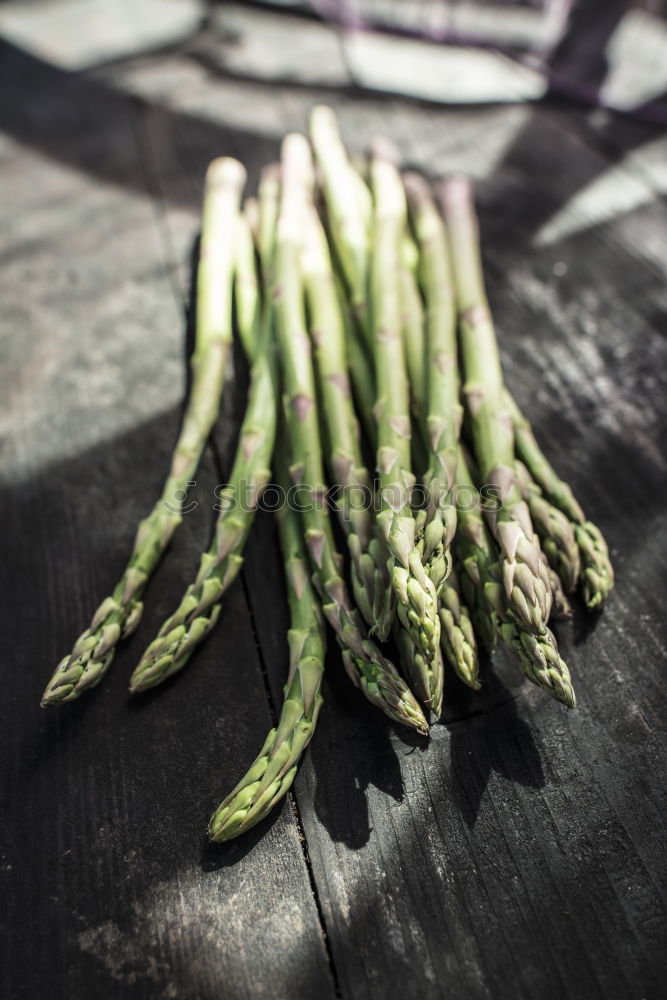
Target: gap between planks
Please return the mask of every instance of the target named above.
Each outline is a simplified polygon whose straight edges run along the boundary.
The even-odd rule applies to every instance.
[[[314,899],[335,996],[339,998],[343,996],[331,948],[330,940],[313,868],[309,853],[308,843],[295,793],[291,789],[287,795],[297,828],[298,836],[312,894]],[[262,680],[272,720],[273,726],[277,725],[278,713],[270,687],[267,667],[251,602],[249,585],[243,568],[240,575],[247,609],[250,619],[251,629],[261,669]],[[217,450],[214,445],[213,449],[217,471],[222,477],[222,471]]]

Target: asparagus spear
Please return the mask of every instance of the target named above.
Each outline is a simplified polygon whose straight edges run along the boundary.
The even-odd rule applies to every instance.
[[[497,619],[484,594],[474,550],[468,554],[468,562],[464,565],[462,554],[466,552],[466,545],[459,540],[457,531],[454,544],[455,567],[462,597],[477,640],[482,644],[489,655],[495,651],[499,635],[497,625]],[[493,551],[493,544],[490,534],[486,539],[490,555]]]
[[[517,459],[515,466],[517,480],[521,493],[529,508],[532,520],[542,544],[543,550],[551,567],[557,574],[566,593],[571,593],[576,587],[580,571],[580,556],[571,522],[561,511],[547,500],[523,463]]]
[[[371,269],[371,290],[377,394],[376,412],[378,417],[377,462],[381,492],[381,508],[378,521],[387,539],[390,555],[390,573],[398,601],[398,618],[410,634],[428,663],[435,658],[439,645],[440,633],[436,590],[424,567],[416,541],[416,526],[410,505],[410,494],[415,480],[410,468],[410,424],[408,390],[402,340],[398,291],[399,255],[406,214],[405,196],[399,173],[382,149],[377,148],[371,162],[371,178],[375,204],[373,253]]]
[[[552,603],[551,618],[558,620],[565,620],[572,618],[572,607],[563,587],[561,580],[557,572],[549,565],[549,577],[551,585],[552,599]]]
[[[320,603],[310,579],[307,553],[303,544],[300,520],[296,512],[285,506],[277,512],[290,610],[290,628],[288,635],[290,654],[290,669],[278,723],[268,734],[260,752],[246,774],[215,811],[209,823],[209,837],[216,842],[222,842],[240,835],[262,820],[288,791],[294,779],[300,758],[313,735],[322,700],[320,692],[324,667],[325,635]],[[270,285],[279,191],[279,176],[273,166],[263,172],[259,192],[260,198],[256,213],[253,206],[253,234],[258,245],[264,292],[261,311],[261,328],[265,339],[271,330],[271,310],[268,292]],[[256,324],[251,322],[252,313],[248,309],[245,334],[240,330],[245,349],[250,359],[257,356]],[[281,486],[286,493],[289,487],[284,444],[279,450],[277,465]]]
[[[402,672],[422,700],[439,716],[442,709],[442,661],[439,655],[435,659],[435,679],[430,664],[416,648],[411,636],[402,628],[396,628],[395,632],[400,659]],[[368,439],[375,447],[377,443],[377,425],[373,415],[375,408],[375,389],[373,373],[365,351],[358,338],[353,325],[345,313],[343,304],[348,362],[353,390],[358,409],[365,419],[365,427]],[[414,278],[410,273],[413,295],[412,301],[421,310],[419,296]],[[402,318],[402,331],[406,330],[405,309]],[[421,311],[417,314],[421,323]],[[416,255],[414,244],[412,249]]]
[[[401,276],[402,329],[414,411],[418,415],[422,410],[426,393],[426,372],[421,300],[412,269],[416,264],[417,249],[411,241],[406,239],[403,245]],[[441,645],[446,656],[462,679],[473,687],[477,687],[478,664],[475,638],[468,610],[458,597],[456,601],[446,585],[440,599],[446,607],[440,609]],[[442,711],[442,684],[437,674],[444,671],[440,656],[436,664],[436,681],[432,681],[432,670],[430,665],[416,648],[411,636],[403,629],[396,629],[396,636],[402,671],[421,699],[439,716]],[[353,389],[362,413],[370,413],[373,407],[373,378],[369,363],[352,329],[346,329]],[[375,443],[376,429],[374,424],[369,430],[369,438]]]
[[[529,470],[532,477],[541,488],[551,504],[560,510],[572,524],[581,559],[581,578],[585,602],[590,609],[601,607],[614,584],[614,574],[606,542],[600,530],[593,522],[587,521],[569,486],[557,476],[537,443],[531,427],[510,394],[506,391],[505,402],[513,423],[517,453]]]
[[[246,353],[253,358],[247,404],[229,482],[220,497],[220,508],[213,539],[207,552],[202,555],[196,579],[189,585],[176,609],[160,628],[156,637],[145,650],[130,679],[130,693],[137,693],[155,686],[182,669],[196,648],[213,629],[220,615],[222,597],[240,571],[243,561],[243,551],[262,492],[269,479],[276,424],[276,402],[272,357],[266,335],[258,340],[259,304],[253,242],[247,219],[241,214],[236,225],[236,293],[238,326]]]
[[[575,589],[580,572],[580,556],[573,529],[567,517],[544,497],[540,488],[534,481],[524,464],[518,460],[514,464],[521,493],[528,506],[533,523],[548,561],[552,598],[551,616],[560,619],[571,618],[572,610],[567,594]]]
[[[372,494],[371,477],[362,460],[358,424],[351,398],[345,342],[345,332],[325,234],[314,206],[310,204],[306,212],[304,248],[301,263],[309,315],[309,329],[315,350],[316,370],[324,420],[328,434],[330,471],[337,489],[343,494],[335,499],[341,525],[346,534],[351,561],[352,590],[356,604],[370,628],[370,634],[384,640],[388,638],[395,611],[395,599],[387,568],[388,555],[385,541],[374,522],[371,507]]]
[[[426,435],[429,447],[428,467],[423,477],[428,503],[418,516],[419,533],[424,537],[423,562],[438,594],[451,569],[450,547],[456,528],[456,509],[451,500],[451,492],[454,485],[458,443],[462,414],[459,398],[455,306],[452,287],[448,245],[443,223],[432,199],[428,185],[419,175],[410,173],[404,179],[419,251],[419,275],[425,306],[427,372],[426,379],[428,412],[425,416]]]
[[[483,284],[477,227],[470,182],[462,177],[443,182],[441,193],[446,222],[451,241],[465,382],[464,391],[472,427],[475,454],[483,481],[496,489],[501,502],[499,508],[488,515],[489,524],[500,548],[503,585],[514,616],[530,631],[538,635],[546,632],[552,601],[548,566],[532,524],[528,508],[519,491],[514,466],[514,442],[511,422],[504,402],[502,373],[494,329]]]
[[[291,134],[283,140],[282,191],[276,243],[273,297],[285,392],[285,405],[292,464],[290,474],[297,491],[293,502],[301,502],[306,542],[326,617],[336,633],[346,670],[354,683],[362,689],[365,695],[390,717],[421,732],[428,732],[428,724],[415,698],[394,667],[367,636],[357,612],[350,603],[341,571],[341,560],[335,549],[330,521],[324,502],[325,487],[310,343],[305,326],[302,277],[300,271],[301,250],[312,167],[307,142],[302,136]]]
[[[409,633],[403,628],[396,629],[396,638],[402,671],[415,691],[438,718],[442,713],[445,661],[451,664],[463,682],[473,689],[480,688],[477,644],[471,617],[467,607],[462,600],[456,573],[452,570],[441,587],[439,598],[439,615],[441,627],[441,648],[431,662],[427,661]]]
[[[192,387],[180,434],[173,453],[170,471],[160,498],[148,516],[140,523],[130,559],[112,594],[100,604],[88,628],[78,638],[71,652],[58,665],[42,696],[43,707],[73,700],[99,683],[111,663],[117,644],[137,627],[143,608],[141,597],[148,582],[181,519],[187,484],[193,478],[211,428],[217,416],[232,333],[231,323],[234,232],[245,171],[241,164],[229,158],[214,160],[207,170],[197,290],[197,331],[195,349],[191,360]]]
[[[447,661],[452,664],[458,675],[465,684],[474,689],[480,689],[479,666],[477,646],[473,625],[467,606],[463,603],[457,572],[453,568],[441,588],[440,595],[441,646]]]
[[[367,299],[370,246],[371,200],[366,185],[350,161],[339,133],[336,116],[330,107],[318,106],[313,109],[310,119],[310,136],[323,187],[331,235],[351,299],[353,314],[368,340],[370,328]]]
[[[325,638],[320,603],[310,579],[307,555],[302,540],[302,530],[298,514],[285,505],[278,513],[279,534],[284,563],[290,611],[290,628],[288,635],[290,654],[290,671],[284,690],[284,699],[277,726],[271,729],[257,757],[245,775],[214,812],[209,823],[209,836],[212,841],[221,842],[237,837],[262,820],[285,795],[293,782],[300,758],[312,738],[322,701],[321,686],[324,669]],[[283,489],[288,490],[289,484],[285,470],[281,477]]]
[[[406,361],[410,384],[412,410],[418,432],[413,439],[413,452],[422,456],[422,467],[426,467],[428,460],[425,456],[431,454],[426,419],[429,377],[426,339],[424,333],[424,311],[414,272],[420,267],[420,256],[418,248],[410,238],[404,238],[402,251],[401,288],[402,326]],[[460,595],[458,583],[452,575],[441,583],[438,595],[440,602],[441,644],[445,660],[451,664],[463,681],[473,688],[479,687],[477,646],[469,612]],[[429,279],[437,300],[440,296],[439,281],[446,285],[444,300],[451,285],[450,276],[442,266],[447,249],[445,242],[444,253],[441,245],[435,248],[435,259],[441,262],[439,269],[428,267],[420,269],[425,286]],[[448,329],[449,336],[455,338],[450,353],[453,377],[451,388],[456,394],[453,404],[459,411],[455,331]],[[414,658],[404,642],[399,648],[403,654],[402,664],[407,671],[411,669],[409,661]],[[435,383],[434,400],[438,398],[441,381],[440,368],[431,376]],[[430,221],[426,218],[421,238],[428,242]],[[412,192],[413,200],[424,192],[418,177],[416,190]],[[428,314],[431,325],[439,312],[438,308]],[[441,223],[436,219],[436,232],[444,235]],[[446,303],[443,302],[444,321],[451,324],[446,315]],[[410,197],[410,181],[408,176],[406,185]]]
[[[405,235],[402,243],[399,276],[401,318],[406,366],[409,379],[411,410],[415,419],[419,421],[424,416],[422,409],[427,398],[427,362],[423,307],[415,274],[418,264],[419,254],[416,246],[411,238]]]
[[[469,606],[473,608],[473,620],[483,636],[496,633],[517,657],[526,676],[553,697],[571,709],[576,704],[568,667],[560,656],[555,637],[547,627],[538,637],[515,617],[503,585],[498,553],[488,531],[478,504],[471,501],[477,494],[462,448],[457,459],[458,524],[455,545],[462,567],[462,580]]]
[[[435,655],[429,662],[424,656],[419,646],[415,644],[411,634],[397,621],[394,631],[402,672],[411,686],[436,717],[441,716],[444,690],[444,667],[442,651],[439,647]]]
[[[265,294],[269,300],[272,278],[277,224],[280,202],[281,164],[276,162],[265,167],[262,172],[259,188],[259,211],[258,226],[256,236]],[[267,316],[273,315],[268,311]]]
[[[255,198],[246,198],[235,232],[235,258],[234,303],[237,329],[246,358],[251,364],[256,359],[262,327],[262,296],[255,254],[253,231],[259,224],[259,206]]]
[[[345,343],[352,389],[357,412],[360,416],[367,439],[372,442],[376,439],[377,428],[375,413],[375,378],[369,357],[357,334],[357,330],[350,314],[344,290],[337,281],[338,298],[345,331]]]

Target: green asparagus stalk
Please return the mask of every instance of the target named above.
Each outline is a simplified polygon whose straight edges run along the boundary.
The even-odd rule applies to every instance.
[[[545,633],[552,603],[548,565],[534,530],[527,505],[521,496],[514,466],[514,441],[511,421],[506,408],[502,373],[496,338],[483,283],[477,226],[470,182],[463,178],[455,178],[444,182],[441,188],[442,201],[453,254],[454,274],[460,326],[460,338],[465,379],[464,393],[471,422],[475,453],[483,482],[495,488],[501,501],[500,506],[488,515],[489,524],[500,548],[503,585],[515,619],[536,635]]]
[[[238,222],[235,234],[235,264],[234,297],[236,325],[246,358],[252,363],[256,358],[262,320],[262,310],[261,291],[255,255],[253,231],[259,224],[259,208],[255,199],[247,198],[244,203],[243,210]]]
[[[324,668],[325,641],[323,620],[319,600],[310,579],[308,559],[303,543],[300,519],[296,512],[285,506],[278,512],[279,535],[284,562],[290,612],[290,628],[288,635],[290,666],[288,679],[284,689],[284,699],[277,726],[269,732],[259,754],[245,775],[214,812],[209,823],[209,836],[212,841],[223,842],[239,836],[263,819],[286,794],[293,782],[301,756],[311,740],[322,702],[321,687]],[[290,484],[284,475],[281,483],[286,491]]]
[[[282,191],[276,243],[273,297],[285,392],[285,405],[292,464],[290,474],[298,495],[293,498],[302,508],[306,542],[326,617],[337,636],[346,670],[353,681],[367,697],[393,719],[424,733],[428,731],[428,724],[415,698],[394,667],[367,636],[358,614],[349,601],[346,586],[341,574],[341,561],[334,544],[332,530],[324,500],[324,475],[310,343],[305,324],[303,290],[300,261],[312,169],[308,144],[302,136],[291,134],[283,141]]]
[[[428,467],[423,478],[428,503],[418,514],[418,533],[424,537],[423,562],[438,594],[451,569],[450,547],[456,528],[456,509],[452,501],[462,410],[459,400],[459,383],[457,357],[456,314],[446,233],[426,182],[418,174],[406,174],[404,180],[419,251],[419,275],[425,306],[427,372],[426,377],[427,399],[425,422],[429,453]]]
[[[249,357],[253,358],[247,404],[229,482],[219,498],[219,512],[214,536],[208,551],[202,555],[196,579],[188,586],[178,607],[159,629],[156,637],[145,650],[130,679],[130,693],[137,693],[156,686],[183,668],[198,645],[210,634],[220,615],[222,597],[238,574],[243,563],[243,550],[250,531],[261,495],[270,477],[270,463],[275,439],[276,407],[272,354],[266,336],[258,342],[259,302],[253,241],[247,220],[242,214],[236,222],[236,287],[237,323],[243,345]]]
[[[473,502],[477,494],[464,453],[460,449],[457,462],[458,523],[455,546],[462,568],[462,582],[468,604],[473,610],[473,621],[489,645],[489,631],[498,635],[519,660],[523,672],[530,680],[558,701],[570,708],[575,706],[575,697],[567,665],[560,656],[555,637],[547,627],[538,637],[515,617],[503,585],[498,553],[485,523],[478,502]]]
[[[290,670],[277,727],[270,731],[258,756],[246,774],[216,810],[209,823],[209,835],[212,841],[221,842],[240,835],[265,817],[290,788],[300,759],[313,734],[322,700],[320,692],[324,666],[325,638],[320,602],[310,578],[308,556],[303,543],[301,521],[296,511],[286,505],[277,512],[288,594],[291,626],[288,635],[290,654]],[[272,330],[272,311],[269,294],[272,280],[274,248],[280,189],[280,167],[275,163],[263,171],[259,189],[259,200],[253,232],[259,254],[263,291],[261,327],[263,331]],[[289,488],[284,432],[278,447],[276,464],[280,483],[286,494]]]
[[[406,219],[405,197],[400,175],[383,150],[377,148],[371,164],[371,179],[375,205],[374,242],[371,271],[371,293],[373,321],[375,367],[378,397],[376,407],[378,422],[377,463],[381,492],[381,509],[378,520],[387,540],[390,554],[390,573],[398,601],[398,617],[411,636],[429,664],[435,657],[439,647],[440,633],[436,590],[424,567],[416,541],[416,525],[410,505],[410,496],[415,480],[411,470],[410,442],[411,436],[408,388],[402,338],[398,281],[400,248]]]
[[[373,405],[375,398],[374,379],[367,352],[372,353],[372,342],[368,290],[373,208],[371,194],[355,159],[349,157],[341,138],[334,112],[327,106],[318,106],[312,110],[310,121],[310,136],[323,190],[328,231],[343,280],[337,284],[346,333],[346,343],[354,394],[369,438],[375,434]]]
[[[413,689],[436,717],[440,716],[442,712],[444,689],[444,667],[442,650],[438,649],[433,659],[427,661],[420,649],[415,643],[410,633],[397,620],[394,631],[402,672]]]
[[[349,163],[352,170],[352,183],[356,189],[358,210],[365,229],[369,237],[372,230],[373,200],[368,184],[368,159],[363,153],[353,153],[349,158]]]
[[[462,681],[471,688],[476,689],[480,687],[477,643],[471,618],[467,606],[463,601],[456,571],[452,568],[439,593],[441,630],[441,645],[446,661],[451,664]]]
[[[229,157],[213,161],[207,171],[197,289],[197,330],[195,348],[191,361],[192,387],[181,430],[172,458],[171,467],[160,498],[149,515],[140,523],[130,559],[112,594],[101,603],[88,627],[77,640],[70,654],[61,660],[44,692],[41,703],[44,707],[74,700],[99,683],[110,665],[118,642],[132,633],[137,626],[143,609],[142,594],[182,517],[182,510],[188,483],[194,476],[205,444],[218,412],[232,333],[232,281],[234,265],[234,235],[245,171],[241,164]]]
[[[410,387],[410,399],[412,416],[418,421],[424,416],[422,409],[427,398],[427,359],[423,308],[416,277],[419,253],[413,240],[405,234],[402,243],[399,276],[399,290],[405,359]]]
[[[265,167],[262,172],[259,188],[259,213],[257,235],[257,247],[259,254],[263,281],[266,297],[270,294],[278,217],[279,213],[281,182],[281,163],[272,163]],[[267,315],[271,315],[270,310]]]
[[[247,230],[253,242],[253,251],[255,250],[259,232],[260,218],[260,214],[259,201],[257,196],[248,196],[244,199],[243,206],[243,215],[248,227]],[[256,269],[253,275],[249,275],[250,285],[256,289],[259,299],[258,306],[261,305],[261,289],[257,271]],[[239,253],[238,256],[247,259],[247,253]]]
[[[469,554],[467,566],[463,564],[460,553],[466,550],[466,546],[455,537],[454,548],[455,558],[454,562],[461,593],[468,616],[472,624],[476,640],[481,643],[488,654],[492,655],[496,648],[499,635],[497,618],[485,597],[474,554]],[[490,554],[494,549],[490,534],[487,539]]]
[[[551,618],[558,620],[566,620],[572,618],[572,607],[563,587],[561,580],[557,572],[549,565],[549,576],[551,585],[552,597],[552,603]]]
[[[442,709],[442,662],[439,656],[435,658],[435,679],[431,666],[415,646],[411,636],[401,627],[395,630],[402,672],[423,702],[439,717]],[[357,336],[353,324],[347,320],[345,326],[349,369],[358,411],[365,417],[365,428],[369,441],[375,446],[377,442],[377,425],[373,415],[375,411],[375,390],[373,373],[365,351]],[[411,302],[417,303],[421,323],[421,304],[414,276],[410,275],[414,297]],[[406,329],[404,310],[402,326],[404,333]],[[416,256],[416,249],[413,244],[412,249]],[[343,311],[344,320],[348,319]]]
[[[412,410],[419,433],[414,437],[413,448],[424,441],[429,446],[422,451],[433,458],[429,428],[439,424],[438,414],[427,425],[428,387],[433,382],[432,402],[450,400],[449,414],[455,418],[451,431],[458,437],[458,424],[460,420],[455,332],[448,252],[443,225],[420,177],[413,181],[409,175],[404,179],[415,217],[421,203],[424,210],[415,226],[423,256],[411,239],[404,239],[401,272],[401,297],[405,354],[410,383]],[[438,596],[440,602],[441,644],[445,658],[465,682],[474,688],[479,687],[478,675],[479,669],[476,641],[468,609],[462,601],[457,581],[449,576],[439,584]],[[428,358],[424,311],[415,275],[419,269],[425,295],[429,338],[433,338],[432,359]],[[438,343],[443,344],[442,333],[446,336],[449,364],[443,385],[443,358],[438,356]],[[402,664],[407,670],[408,652],[404,641]],[[426,542],[424,528],[418,534],[418,547]],[[419,510],[415,519],[426,521],[426,513]],[[436,525],[434,530],[436,546],[441,539]],[[429,460],[424,457],[422,467],[426,468]],[[432,234],[434,246],[429,247]],[[435,371],[430,371],[435,361]]]
[[[351,398],[345,340],[345,332],[325,233],[314,206],[310,204],[306,212],[304,245],[301,261],[309,318],[309,328],[315,351],[317,382],[328,439],[330,472],[339,494],[336,504],[341,526],[346,534],[351,561],[352,590],[356,604],[370,628],[370,633],[385,641],[388,637],[395,612],[395,599],[387,568],[388,554],[386,544],[373,519],[371,477],[363,462],[360,444],[360,431]]]
[[[354,400],[367,438],[371,442],[375,441],[377,430],[375,415],[375,401],[376,397],[374,373],[367,353],[357,334],[357,330],[349,310],[344,290],[337,281],[338,298],[345,331],[345,341],[349,372]]]
[[[557,573],[565,593],[573,593],[579,578],[581,562],[580,555],[572,525],[567,516],[545,498],[541,489],[535,482],[527,468],[521,461],[517,460],[515,466],[519,488],[524,499],[528,505],[533,524],[541,541],[542,548],[552,569]]]
[[[354,317],[367,337],[370,330],[368,310],[368,273],[370,254],[370,230],[372,211],[370,196],[364,182],[352,164],[341,139],[335,114],[330,107],[318,106],[313,109],[310,119],[310,136],[323,187],[331,236],[351,300]]]
[[[555,636],[549,628],[542,634],[537,636],[515,622],[501,621],[499,625],[499,633],[504,643],[519,660],[523,673],[529,680],[567,708],[575,708],[576,699],[567,665],[560,655]]]
[[[429,454],[425,424],[425,408],[427,396],[427,358],[425,334],[424,311],[415,271],[418,261],[418,252],[413,240],[406,237],[403,241],[403,248],[399,279],[399,289],[401,313],[401,323],[405,360],[409,383],[410,407],[412,418],[413,431],[411,441],[411,449],[413,468],[425,470],[428,466]]]
[[[614,584],[614,574],[606,542],[600,530],[593,522],[587,521],[569,486],[559,478],[549,463],[536,440],[531,427],[510,394],[505,392],[505,404],[511,416],[514,430],[517,454],[526,465],[531,475],[553,506],[562,512],[572,525],[581,560],[581,579],[585,602],[590,609],[602,606]]]

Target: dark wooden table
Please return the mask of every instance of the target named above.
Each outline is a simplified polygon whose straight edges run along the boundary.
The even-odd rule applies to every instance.
[[[665,975],[665,678],[667,354],[665,343],[667,231],[664,135],[651,126],[555,103],[448,108],[346,86],[262,80],[215,64],[203,33],[192,42],[75,72],[8,41],[0,46],[0,174],[4,207],[0,274],[2,355],[0,624],[3,755],[1,891],[3,942],[0,993],[7,998],[186,998],[190,1000],[282,998],[597,998],[627,1000],[658,998]],[[248,164],[251,186],[285,130],[304,127],[308,108],[318,98],[336,105],[348,142],[360,150],[373,130],[393,135],[407,162],[434,174],[463,169],[476,174],[489,287],[510,386],[531,417],[549,455],[610,540],[619,582],[602,616],[590,619],[580,610],[558,633],[576,685],[579,707],[569,714],[530,685],[502,653],[485,667],[483,691],[474,695],[449,678],[446,715],[427,743],[394,728],[350,687],[332,650],[320,725],[288,801],[254,832],[218,850],[206,845],[207,815],[252,759],[275,712],[287,666],[283,585],[271,518],[260,518],[249,542],[245,570],[225,600],[220,626],[177,681],[132,704],[125,695],[129,671],[194,570],[212,523],[213,486],[225,481],[242,407],[244,367],[229,385],[221,419],[197,480],[198,509],[187,517],[149,591],[143,622],[95,693],[62,711],[41,712],[37,703],[47,677],[123,567],[137,522],[154,502],[177,428],[185,384],[186,305],[204,169],[213,155],[235,155]]]

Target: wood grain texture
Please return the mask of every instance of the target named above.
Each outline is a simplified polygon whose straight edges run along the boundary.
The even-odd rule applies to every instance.
[[[476,695],[448,676],[446,715],[428,742],[394,728],[349,685],[331,642],[321,722],[288,802],[247,838],[217,850],[204,846],[205,818],[254,757],[279,702],[286,671],[284,587],[272,519],[261,515],[249,540],[245,572],[226,598],[220,626],[178,680],[130,707],[123,696],[131,666],[193,572],[210,528],[212,491],[228,470],[245,387],[240,365],[197,483],[198,510],[187,518],[149,592],[145,619],[97,692],[61,713],[42,714],[36,706],[45,678],[122,568],[136,522],[157,494],[176,428],[184,385],[184,317],[205,163],[216,154],[240,155],[255,184],[261,163],[275,157],[283,130],[303,127],[315,93],[304,83],[241,80],[204,66],[189,50],[163,53],[75,77],[5,46],[0,93],[0,172],[12,193],[2,259],[2,507],[5,525],[0,573],[0,667],[3,673],[3,923],[2,996],[231,999],[277,997],[414,998],[658,998],[665,973],[665,658],[665,442],[667,431],[664,264],[667,214],[654,174],[656,133],[647,126],[612,129],[565,105],[451,110],[337,88],[327,92],[355,149],[380,129],[394,135],[407,162],[433,173],[463,169],[476,175],[488,281],[508,380],[552,460],[611,541],[619,583],[603,615],[558,629],[578,693],[578,710],[568,714],[524,681],[511,659],[499,653]],[[592,189],[613,170],[621,180],[600,197]]]

